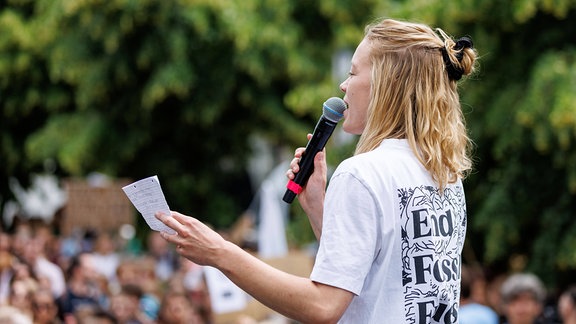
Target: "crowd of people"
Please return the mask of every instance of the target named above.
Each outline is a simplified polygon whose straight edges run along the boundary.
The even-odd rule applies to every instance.
[[[19,324],[32,323],[37,324],[78,323],[127,323],[131,324],[170,323],[212,323],[212,315],[209,296],[201,267],[175,254],[169,244],[155,232],[151,232],[145,240],[144,248],[139,252],[128,252],[113,233],[86,231],[65,237],[55,235],[53,230],[42,222],[21,222],[9,231],[3,229],[0,235],[0,322]]]
[[[487,279],[481,266],[463,265],[461,275],[461,294],[459,314],[459,323],[464,324],[563,324],[576,323],[576,287],[570,287],[560,291],[560,294],[548,292],[544,284],[536,274],[528,272],[523,272],[497,275]]]
[[[178,256],[170,245],[156,232],[151,232],[146,239],[144,250],[138,253],[127,252],[111,233],[98,233],[90,231],[68,237],[58,237],[44,224],[23,222],[10,231],[1,231],[0,236],[0,323],[33,324],[81,323],[95,324],[114,323],[140,324],[183,323],[214,323],[210,303],[209,292],[202,275],[202,267]],[[480,268],[464,265],[462,269],[462,284],[459,323],[466,324],[481,323],[485,324],[498,323],[518,324],[525,323],[576,323],[576,287],[569,287],[559,295],[554,310],[546,310],[547,293],[544,285],[536,275],[529,273],[518,273],[496,279],[492,288]],[[491,290],[497,290],[495,296]]]

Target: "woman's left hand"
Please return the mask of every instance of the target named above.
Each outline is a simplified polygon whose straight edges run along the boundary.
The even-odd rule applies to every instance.
[[[161,231],[161,236],[168,242],[175,244],[177,252],[182,256],[198,264],[203,265],[217,266],[218,257],[225,248],[228,243],[222,236],[200,221],[195,218],[173,211],[169,215],[159,212],[154,216],[166,225],[174,230],[177,234],[169,234]]]

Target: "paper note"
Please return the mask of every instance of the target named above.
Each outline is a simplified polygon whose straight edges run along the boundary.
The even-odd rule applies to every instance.
[[[150,176],[152,177],[145,178],[123,187],[123,190],[136,209],[140,212],[151,229],[164,232],[171,234],[175,234],[175,231],[160,221],[155,216],[155,212],[161,212],[167,215],[170,215],[170,209],[167,203],[161,188],[159,180],[157,176]]]

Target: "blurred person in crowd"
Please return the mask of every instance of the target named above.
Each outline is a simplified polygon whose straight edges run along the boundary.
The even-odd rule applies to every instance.
[[[23,280],[13,277],[10,284],[9,305],[18,308],[22,312],[32,317],[32,298],[33,294],[37,287],[37,285],[34,285],[31,281]]]
[[[546,296],[546,290],[542,282],[535,274],[529,273],[517,273],[509,276],[503,283],[501,287],[501,292],[503,307],[503,312],[505,316],[507,324],[529,324],[542,323],[541,316]]]
[[[124,286],[134,285],[139,286],[142,290],[142,296],[140,299],[140,307],[146,316],[151,319],[156,319],[160,305],[160,292],[161,290],[160,283],[156,276],[154,268],[154,260],[150,257],[131,257],[129,258],[124,258],[120,263],[116,271],[117,283],[119,286],[113,289],[114,292],[120,291]]]
[[[58,317],[58,307],[52,293],[49,289],[38,289],[33,293],[32,300],[32,304],[33,316],[34,324],[60,324],[62,323]]]
[[[210,296],[206,282],[203,269],[204,267],[193,262],[183,257],[180,256],[179,267],[168,282],[167,290],[176,293],[181,293],[186,295],[192,304],[197,309],[198,313],[205,323],[211,323],[213,318]]]
[[[109,283],[116,282],[116,271],[120,261],[120,255],[117,251],[117,246],[112,235],[106,232],[102,232],[96,236],[94,244],[94,250],[92,251],[95,270],[106,278]]]
[[[12,231],[11,250],[14,255],[22,256],[26,252],[23,250],[33,236],[33,231],[31,225],[26,221],[20,218],[15,218]]]
[[[20,286],[25,286],[27,290],[35,290],[38,286],[38,282],[30,265],[24,260],[6,250],[0,250],[0,305],[4,305],[9,304],[9,298],[15,282]]]
[[[198,288],[204,279],[204,275],[203,266],[197,264],[181,256],[181,261],[179,262],[179,266],[170,278],[167,284],[168,289],[172,291],[185,292],[194,290]]]
[[[59,317],[66,323],[77,323],[77,311],[90,311],[106,306],[106,300],[107,296],[101,291],[101,279],[98,273],[94,269],[92,255],[87,252],[82,252],[72,258],[67,273],[67,288],[65,293],[57,299],[59,310]]]
[[[36,290],[39,286],[39,281],[37,276],[33,269],[33,266],[24,259],[23,259],[16,256],[12,258],[12,275],[11,280],[13,281],[17,280],[22,282],[26,284],[29,288],[29,290]]]
[[[197,311],[204,323],[213,323],[214,314],[212,308],[212,304],[208,287],[208,286],[204,276],[203,278],[195,288],[187,292],[187,296],[190,301]]]
[[[161,294],[161,282],[156,274],[155,267],[155,259],[150,256],[144,256],[139,259],[138,264],[138,285],[142,290],[142,294],[140,300],[140,307],[147,316],[152,319],[156,319],[157,317],[160,306]]]
[[[66,285],[64,273],[61,267],[48,259],[45,254],[46,241],[40,237],[29,238],[23,250],[23,257],[28,263],[32,265],[36,277],[41,278],[43,283],[49,285],[52,292],[55,298],[59,297],[66,291]]]
[[[58,259],[60,256],[60,241],[59,237],[55,236],[53,232],[54,230],[52,225],[44,220],[40,219],[35,220],[31,222],[35,238],[41,240],[43,247],[43,254],[46,259],[55,264],[58,264]]]
[[[178,253],[197,263],[217,267],[240,287],[260,301],[285,316],[304,322],[374,323],[419,323],[456,322],[460,287],[460,263],[466,228],[466,207],[462,180],[471,168],[470,147],[458,93],[458,80],[473,72],[477,54],[469,37],[454,40],[441,30],[421,24],[385,19],[368,26],[364,37],[354,52],[349,77],[340,85],[346,106],[342,128],[345,132],[360,136],[355,155],[340,164],[332,176],[326,190],[327,168],[324,150],[314,157],[314,171],[298,196],[300,204],[308,216],[313,230],[319,242],[319,248],[310,278],[293,277],[262,262],[238,246],[228,241],[197,219],[173,212],[168,216],[158,212],[157,217],[178,234],[161,233],[164,238],[175,245]],[[286,175],[292,181],[299,170],[299,162],[305,148],[297,148]],[[442,266],[443,272],[433,271]]]
[[[563,324],[576,324],[576,285],[572,285],[561,293],[558,302],[558,312]]]
[[[116,285],[119,286],[112,289],[115,291],[119,291],[123,285],[132,284],[138,284],[139,280],[138,271],[138,261],[136,257],[132,256],[129,256],[122,258],[116,270],[116,276],[117,280]]]
[[[33,314],[32,307],[32,296],[38,286],[31,284],[31,281],[19,279],[13,276],[10,284],[10,292],[8,302],[9,305],[18,309],[24,314],[31,318],[32,318]]]
[[[460,303],[460,307],[458,311],[459,324],[499,324],[499,318],[496,312],[491,308],[479,302],[486,299],[483,295],[484,289],[478,287],[478,284],[483,285],[484,279],[481,268],[475,267],[468,265],[463,265],[461,272],[461,282]],[[476,291],[477,289],[481,289],[481,292]]]
[[[32,319],[28,315],[23,313],[17,308],[7,305],[0,305],[0,323],[5,324],[33,324]]]
[[[140,307],[140,301],[143,295],[142,289],[136,285],[125,285],[119,293],[113,294],[110,298],[110,303],[109,310],[121,324],[144,324],[153,323],[152,319],[147,317],[142,311]]]
[[[27,314],[31,314],[31,296],[40,286],[36,276],[29,263],[25,260],[16,256],[12,258],[12,268],[10,280],[9,304],[20,309]]]
[[[147,238],[147,252],[155,259],[155,271],[158,279],[163,282],[167,281],[178,267],[178,263],[179,257],[167,242],[162,238],[158,232],[152,231]]]
[[[206,322],[202,321],[200,316],[185,294],[181,293],[168,291],[163,297],[161,303],[157,324],[205,324]]]

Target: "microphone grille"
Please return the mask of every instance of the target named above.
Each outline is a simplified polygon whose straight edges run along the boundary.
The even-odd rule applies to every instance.
[[[333,122],[337,123],[343,116],[344,111],[347,107],[345,102],[340,98],[336,97],[332,97],[325,101],[323,105],[323,116],[327,119]]]

